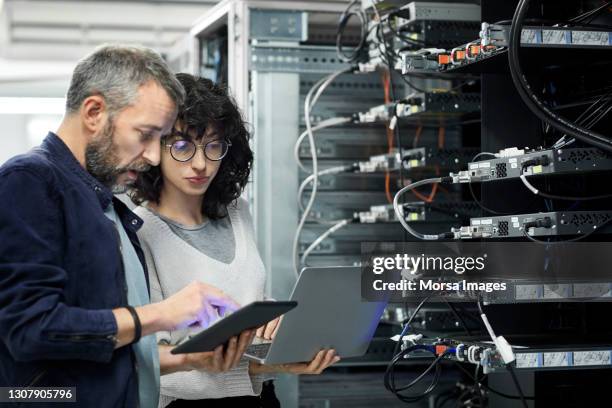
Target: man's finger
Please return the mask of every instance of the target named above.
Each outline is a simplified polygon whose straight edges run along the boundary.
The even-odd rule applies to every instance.
[[[263,336],[263,334],[265,329],[265,325],[260,327],[256,330],[256,336],[262,338]]]

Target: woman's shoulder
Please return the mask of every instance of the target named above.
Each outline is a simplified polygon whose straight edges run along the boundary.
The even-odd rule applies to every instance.
[[[238,214],[240,218],[251,218],[248,201],[244,198],[243,197],[239,197],[239,198],[229,205],[228,206],[228,210],[233,210],[237,214]]]
[[[142,219],[145,220],[155,216],[153,212],[149,209],[144,206],[144,204],[141,204],[133,209],[132,211],[138,216]]]
[[[138,231],[139,238],[145,237],[155,233],[157,231],[159,231],[162,225],[161,221],[157,215],[151,210],[143,205],[139,205],[132,211],[143,220],[143,225]]]

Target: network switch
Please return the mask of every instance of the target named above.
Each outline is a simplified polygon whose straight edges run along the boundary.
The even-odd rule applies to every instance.
[[[445,148],[420,147],[411,149],[399,149],[395,148],[390,152],[385,154],[373,156],[367,161],[363,161],[358,163],[360,173],[368,173],[386,171],[397,171],[401,168],[405,170],[422,169],[440,170],[443,169],[450,170],[464,168],[465,164],[469,162],[479,150],[472,148]]]
[[[360,123],[368,123],[385,122],[390,120],[394,117],[403,118],[425,119],[429,118],[436,119],[453,117],[457,117],[466,114],[480,111],[480,94],[474,93],[431,92],[411,94],[401,101],[394,103],[375,106],[367,111],[357,114]]]
[[[411,222],[418,222],[422,221],[431,222],[453,222],[475,216],[480,212],[479,206],[472,202],[464,202],[442,201],[431,203],[420,201],[404,203],[400,208],[406,221]],[[398,222],[398,221],[392,204],[372,206],[369,211],[355,212],[355,217],[362,223]]]
[[[395,13],[400,19],[400,24],[405,24],[417,21],[453,21],[476,22],[480,22],[480,6],[474,4],[458,3],[426,2],[417,1],[406,4]]]
[[[599,233],[611,231],[606,227],[612,219],[612,211],[558,211],[527,214],[507,215],[491,217],[478,217],[470,220],[470,225],[452,230],[456,239],[489,238],[515,238],[528,236],[533,237],[546,237],[587,234],[600,228]]]
[[[522,175],[543,175],[612,170],[612,155],[596,148],[566,148],[568,149],[526,150],[513,149],[507,156],[504,151],[500,152],[501,157],[469,163],[467,175],[472,182],[476,181],[480,182],[516,178]]]

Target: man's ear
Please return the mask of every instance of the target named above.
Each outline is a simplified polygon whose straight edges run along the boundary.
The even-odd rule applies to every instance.
[[[83,121],[83,126],[92,133],[97,133],[104,126],[105,120],[104,120],[108,115],[106,102],[102,96],[98,95],[93,95],[86,98],[81,105],[81,117]]]

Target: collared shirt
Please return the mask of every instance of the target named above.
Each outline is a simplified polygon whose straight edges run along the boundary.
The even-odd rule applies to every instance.
[[[158,345],[155,333],[143,337],[133,345],[136,359],[139,390],[139,407],[144,408],[158,408],[160,388]],[[120,245],[126,278],[128,294],[128,303],[135,307],[150,303],[149,295],[142,265],[116,212],[112,203],[105,209],[105,214],[115,225],[120,238]]]
[[[49,133],[40,147],[11,159],[0,168],[0,318],[0,386],[55,386],[76,387],[77,402],[70,405],[76,407],[135,407],[139,401],[133,351],[131,345],[114,350],[114,337],[118,329],[111,309],[128,305],[127,288],[115,226],[103,213],[111,201],[144,269],[144,277],[148,279],[144,257],[135,233],[143,222],[83,168],[57,134]]]

